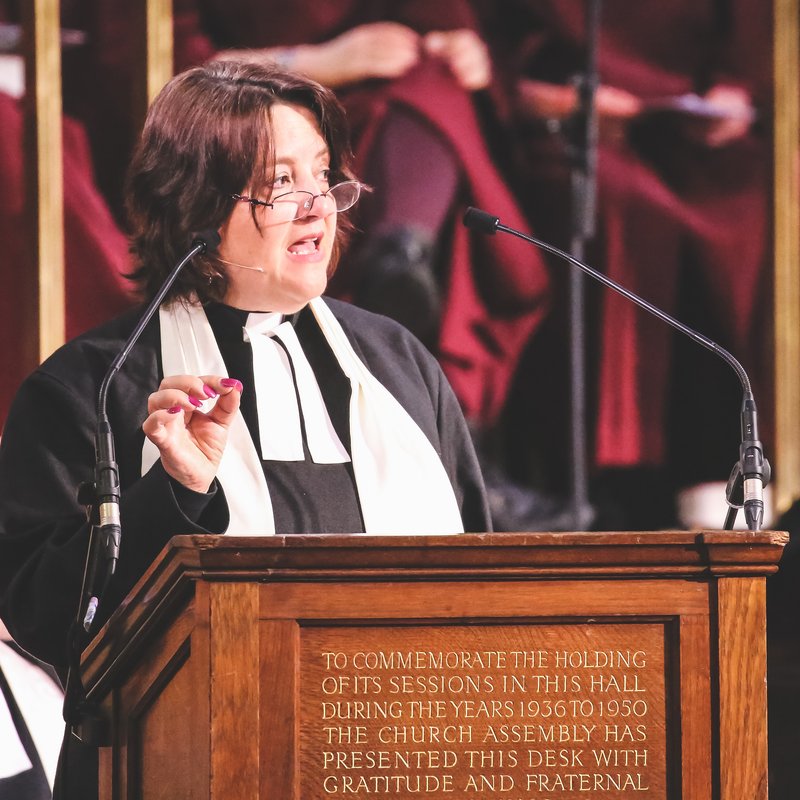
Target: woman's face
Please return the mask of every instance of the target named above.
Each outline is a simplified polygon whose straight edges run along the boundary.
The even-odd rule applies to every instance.
[[[241,266],[224,265],[230,285],[224,299],[226,304],[251,311],[275,311],[287,314],[294,313],[323,292],[327,284],[327,272],[336,233],[337,217],[333,201],[317,196],[308,215],[301,219],[285,221],[285,205],[274,208],[254,206],[260,230],[254,223],[249,202],[238,202],[230,216],[220,228],[221,242],[218,251],[221,259]],[[318,195],[328,189],[329,152],[314,115],[308,110],[298,106],[281,104],[273,107],[271,125],[275,156],[274,184],[271,188],[255,195],[258,200],[272,201],[281,195],[298,190]],[[242,193],[251,197],[249,187]]]

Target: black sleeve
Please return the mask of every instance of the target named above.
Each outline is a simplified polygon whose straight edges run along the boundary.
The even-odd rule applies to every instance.
[[[440,456],[453,486],[466,532],[492,532],[492,522],[483,477],[473,442],[459,403],[448,381],[437,364],[435,370],[437,381],[437,423],[440,445]]]
[[[76,614],[90,531],[84,508],[76,500],[79,484],[92,478],[94,458],[94,392],[74,390],[41,369],[26,381],[14,401],[0,445],[0,614],[15,640],[33,655],[62,669],[66,660],[66,634]],[[96,626],[102,624],[172,536],[179,533],[223,533],[228,524],[228,510],[222,489],[217,489],[196,521],[184,514],[167,475],[158,461],[144,476],[123,476],[120,509],[122,536],[119,565],[98,611]]]

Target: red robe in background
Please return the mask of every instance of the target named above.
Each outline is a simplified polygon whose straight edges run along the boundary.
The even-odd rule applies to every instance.
[[[70,338],[113,317],[131,304],[130,285],[122,276],[129,268],[127,241],[115,223],[93,180],[91,157],[83,128],[73,120],[65,118],[63,129],[64,164],[64,201],[66,337]],[[17,286],[18,271],[32,267],[25,234],[25,185],[23,169],[23,116],[18,100],[0,92],[0,241],[3,245],[0,249],[0,336],[4,342],[0,358],[4,378],[0,392],[0,426],[4,423],[11,400],[28,369],[21,363],[22,343],[19,338],[24,328],[25,309],[20,302]]]
[[[602,3],[598,63],[600,84],[621,88],[647,101],[692,92],[702,94],[717,83],[747,88],[760,114],[749,136],[714,150],[685,136],[686,120],[673,113],[639,119],[630,129],[627,139],[600,142],[598,156],[598,227],[590,259],[615,280],[671,313],[683,305],[680,291],[688,277],[697,328],[719,339],[757,376],[767,350],[759,309],[768,308],[769,192],[768,170],[770,102],[771,6],[754,0],[642,0],[608,0]],[[597,346],[596,425],[596,462],[601,468],[662,465],[667,453],[668,396],[674,332],[612,291],[598,292],[598,318],[587,339]],[[512,0],[502,5],[487,3],[483,11],[489,39],[508,84],[511,106],[518,76],[564,85],[585,66],[586,0]],[[569,248],[569,166],[563,135],[516,120],[520,148],[520,178],[532,223],[540,236]],[[695,374],[681,389],[685,395],[698,392]],[[702,426],[714,426],[716,420],[701,420],[698,442],[702,443]]]
[[[369,148],[385,114],[395,104],[408,108],[444,137],[461,164],[463,186],[449,234],[451,252],[437,354],[468,418],[485,425],[493,423],[502,410],[521,351],[543,314],[547,282],[544,264],[533,249],[506,237],[485,237],[467,232],[460,224],[461,210],[470,205],[484,206],[510,226],[526,229],[526,222],[492,161],[472,98],[437,63],[427,62],[397,81],[372,81],[336,92],[347,107],[354,135],[357,165],[367,162]],[[220,49],[281,46],[325,41],[359,24],[381,20],[399,21],[421,32],[475,26],[469,3],[459,0],[444,2],[351,0],[340,2],[257,2],[253,0],[176,0],[174,5],[176,70],[205,61]],[[121,127],[132,77],[129,11],[118,1],[76,6],[70,24],[90,29],[93,44],[83,66],[83,87],[92,79],[96,93],[87,96],[78,80],[71,81],[71,94],[92,131],[94,145],[115,153],[116,177],[105,169],[104,185],[114,194],[120,184],[120,164],[130,143],[130,131]]]

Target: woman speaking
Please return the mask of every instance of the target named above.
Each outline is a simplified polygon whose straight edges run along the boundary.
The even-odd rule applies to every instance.
[[[347,233],[346,214],[364,189],[351,173],[344,115],[332,92],[304,78],[265,66],[229,60],[180,73],[162,91],[151,107],[129,173],[127,200],[137,281],[145,301],[154,297],[199,230],[217,230],[221,243],[185,266],[109,390],[108,411],[120,472],[122,540],[118,566],[101,604],[96,624],[108,617],[172,535],[191,533],[254,535],[310,533],[430,534],[489,530],[490,524],[479,468],[458,403],[433,357],[403,328],[389,319],[322,297]],[[67,635],[79,598],[91,525],[76,493],[80,483],[92,479],[97,392],[102,378],[139,318],[131,312],[64,345],[26,380],[16,397],[0,447],[0,614],[19,645],[64,673],[67,660]]]

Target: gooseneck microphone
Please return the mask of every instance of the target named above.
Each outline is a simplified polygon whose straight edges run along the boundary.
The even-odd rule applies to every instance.
[[[216,249],[221,238],[215,229],[201,231],[193,237],[191,247],[169,274],[157,293],[149,303],[124,345],[112,362],[101,383],[98,395],[95,443],[94,498],[98,521],[97,530],[99,552],[103,559],[88,570],[91,583],[84,617],[82,622],[85,632],[89,631],[97,610],[100,598],[116,568],[121,540],[121,528],[119,510],[120,490],[118,465],[116,461],[113,435],[107,413],[107,400],[110,384],[185,265],[196,256]]]
[[[553,245],[501,224],[499,218],[479,209],[469,207],[464,215],[463,222],[466,227],[492,236],[499,231],[518,237],[570,263],[603,285],[613,290],[723,359],[736,373],[743,389],[743,400],[740,414],[741,438],[738,461],[734,466],[727,485],[726,496],[729,508],[724,525],[724,529],[732,529],[736,518],[737,510],[743,506],[745,519],[748,529],[752,531],[760,530],[764,515],[763,488],[769,481],[771,472],[769,463],[763,454],[763,449],[759,439],[756,406],[749,377],[740,362],[723,347],[629,290],[612,279]]]
[[[91,509],[91,528],[77,614],[68,632],[67,651],[68,667],[65,684],[63,715],[66,723],[64,747],[72,735],[86,743],[96,742],[103,724],[97,709],[87,698],[80,672],[80,655],[103,595],[115,571],[119,557],[122,532],[119,507],[120,501],[119,469],[116,461],[113,434],[107,412],[107,400],[110,384],[183,268],[196,256],[216,249],[220,242],[220,237],[216,230],[205,230],[193,236],[190,249],[175,266],[146,308],[120,351],[112,361],[101,383],[98,394],[96,423],[94,480],[81,485],[78,491],[78,501]],[[69,785],[66,775],[68,759],[63,759],[56,780],[57,787]],[[60,788],[55,791],[59,797]]]

